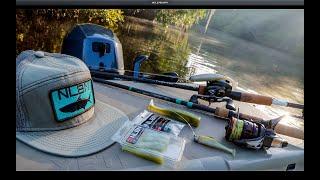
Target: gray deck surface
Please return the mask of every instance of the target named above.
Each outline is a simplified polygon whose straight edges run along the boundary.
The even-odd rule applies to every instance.
[[[154,99],[155,105],[185,109],[193,112],[201,117],[201,122],[199,127],[195,129],[196,133],[203,135],[209,135],[214,137],[227,146],[231,148],[236,148],[237,154],[234,160],[230,155],[215,149],[209,148],[193,142],[191,130],[185,127],[179,136],[183,137],[187,140],[182,160],[175,167],[171,167],[163,165],[157,165],[152,162],[145,160],[128,153],[121,151],[120,145],[116,143],[108,148],[96,154],[85,157],[75,158],[65,158],[44,153],[28,146],[16,139],[16,170],[262,170],[266,169],[285,170],[288,164],[296,163],[296,169],[300,170],[304,170],[304,141],[284,136],[292,144],[285,148],[271,148],[267,150],[262,150],[256,151],[240,148],[233,144],[226,141],[224,137],[226,121],[216,118],[209,114],[198,111],[188,109],[184,107],[160,100]],[[117,108],[123,111],[131,120],[146,108],[151,98],[146,96],[98,83],[94,83],[95,94],[96,98]],[[129,85],[147,90],[185,99],[187,100],[194,92],[167,87],[139,83],[126,81],[116,81]],[[240,107],[240,112],[258,116],[265,117],[265,115],[257,110],[251,105],[245,103],[235,102],[235,106]],[[222,106],[225,104],[221,103],[217,106]]]

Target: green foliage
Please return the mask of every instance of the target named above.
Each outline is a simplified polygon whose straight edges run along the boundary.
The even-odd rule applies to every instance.
[[[203,19],[206,15],[207,10],[187,9],[163,9],[159,11],[156,16],[156,21],[157,21],[161,23],[165,26],[172,25],[174,25],[181,28],[185,30],[189,29],[192,25],[198,23],[199,20]]]
[[[105,25],[106,25],[110,28],[113,28],[118,26],[118,24],[124,21],[123,11],[121,10],[111,9],[113,10],[97,9],[81,9],[79,10],[82,16],[85,17],[88,22],[92,22],[90,21],[96,22],[96,21],[100,22]]]
[[[122,10],[114,9],[30,9],[26,10],[17,10],[17,14],[25,16],[29,18],[30,19],[34,19],[38,17],[42,17],[47,19],[50,20],[56,20],[65,21],[74,20],[82,22],[87,22],[98,23],[98,24],[106,26],[110,28],[115,28],[119,25],[118,24],[124,21],[124,17],[123,12]]]
[[[60,52],[61,44],[66,33],[75,25],[79,23],[93,23],[102,25],[114,31],[118,29],[119,24],[121,24],[124,20],[123,10],[114,9],[110,10],[98,9],[16,9],[16,52],[17,56],[21,51],[28,49],[40,50],[51,52]]]
[[[133,17],[145,19],[153,21],[156,17],[157,14],[159,10],[157,9],[123,9],[124,15],[127,16],[131,16]]]

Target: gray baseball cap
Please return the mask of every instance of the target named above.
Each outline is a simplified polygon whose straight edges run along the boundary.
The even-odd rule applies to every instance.
[[[124,113],[112,106],[96,99],[95,100],[93,85],[90,73],[85,64],[80,60],[74,57],[67,55],[28,50],[21,53],[16,59],[16,138],[21,141],[37,149],[49,153],[69,157],[75,157],[87,155],[103,150],[113,144],[111,137],[128,118]]]

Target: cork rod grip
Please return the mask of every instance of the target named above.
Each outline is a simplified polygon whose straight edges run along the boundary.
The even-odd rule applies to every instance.
[[[264,119],[257,117],[245,114],[241,113],[239,115],[240,119],[245,119],[254,121],[259,122],[264,121]]]
[[[259,95],[247,93],[241,93],[241,96],[240,101],[245,102],[258,104],[265,105],[269,105],[269,107],[272,103],[273,99],[271,97]]]
[[[215,110],[215,116],[217,116],[221,118],[229,118],[229,110],[224,108],[220,108],[218,106]]]
[[[304,140],[304,130],[297,128],[296,128],[292,126],[281,123],[281,120],[275,127],[275,132],[281,134],[292,137]]]
[[[204,95],[206,90],[206,86],[200,85],[199,84],[198,94],[200,95]]]
[[[225,108],[221,108],[217,107],[214,114],[219,117],[222,118],[230,118],[230,116],[235,117],[236,117],[236,113],[229,110]],[[239,118],[241,119],[245,119],[249,120],[256,121],[260,122],[264,120],[263,119],[258,117],[247,115],[248,114],[239,113]]]

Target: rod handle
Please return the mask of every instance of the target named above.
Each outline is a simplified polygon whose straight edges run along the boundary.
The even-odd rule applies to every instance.
[[[254,94],[248,93],[241,93],[241,96],[240,101],[245,102],[251,103],[264,105],[268,105],[268,106],[272,105],[273,98],[266,96]]]
[[[285,100],[278,99],[267,96],[260,95],[242,92],[233,91],[227,95],[229,97],[234,100],[240,101],[243,102],[258,104],[263,105],[269,105],[267,106],[276,105],[283,106],[301,109],[304,109],[304,105],[302,104],[288,102]]]
[[[297,128],[293,126],[291,126],[287,124],[283,123],[280,121],[275,127],[274,129],[277,133],[292,137],[304,140],[304,130],[303,130],[299,128]]]
[[[237,113],[233,111],[229,110],[225,108],[216,107],[214,115],[215,115],[221,118],[227,118],[225,119],[232,117],[238,118],[237,117]],[[256,121],[260,122],[264,120],[264,119],[257,117],[241,113],[239,113],[239,117],[240,119],[244,119],[249,120]]]
[[[205,95],[206,90],[206,86],[200,85],[199,84],[198,90],[198,94],[201,95]]]

